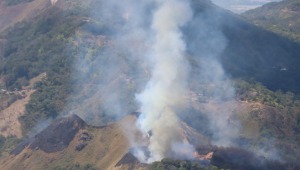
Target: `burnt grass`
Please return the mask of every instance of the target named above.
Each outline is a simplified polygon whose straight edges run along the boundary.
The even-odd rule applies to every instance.
[[[52,124],[32,138],[26,140],[18,145],[15,149],[11,151],[11,154],[16,155],[17,155],[23,151],[23,149],[27,147],[33,150],[39,150],[39,149],[47,153],[51,153],[55,152],[60,151],[66,148],[73,139],[79,130],[85,128],[87,125],[81,118],[76,115],[72,115],[72,116],[55,120]]]
[[[125,154],[122,158],[116,165],[116,166],[120,166],[126,164],[134,164],[139,163],[139,160],[133,155],[134,154],[129,153]]]
[[[289,162],[287,163],[275,160],[270,160],[266,158],[261,156],[257,156],[255,153],[248,151],[244,149],[233,147],[215,147],[209,146],[214,149],[214,154],[211,160],[211,164],[220,168],[226,169],[239,170],[298,170],[300,169],[300,165],[299,163],[295,163]]]
[[[167,167],[172,166],[177,167],[182,164],[187,165],[193,169],[194,168],[213,165],[219,168],[237,170],[286,170],[284,169],[292,170],[296,170],[300,169],[299,163],[295,163],[289,162],[287,163],[273,160],[269,160],[264,157],[258,156],[254,153],[241,148],[231,147],[219,147],[211,145],[205,145],[196,147],[197,152],[200,154],[206,154],[210,152],[214,152],[212,159],[204,164],[204,162],[198,162],[190,161],[186,160],[185,162],[169,159],[165,159],[160,162],[157,162],[149,166],[154,167],[162,165],[167,166]],[[17,155],[22,152],[25,148],[29,148],[33,150],[41,150],[47,153],[51,153],[55,152],[60,151],[68,147],[69,143],[73,140],[78,131],[87,127],[88,126],[81,118],[76,115],[71,115],[73,116],[58,119],[54,121],[51,125],[33,137],[26,140],[21,143],[13,150],[11,152],[12,155]],[[126,153],[123,157],[115,166],[117,167],[123,165],[129,165],[131,170],[136,166],[146,166],[138,161],[131,153]],[[83,132],[78,140],[89,141],[93,137]]]

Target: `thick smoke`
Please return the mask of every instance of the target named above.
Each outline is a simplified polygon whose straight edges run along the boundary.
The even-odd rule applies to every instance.
[[[141,115],[138,120],[138,126],[144,134],[151,133],[149,140],[149,148],[150,156],[146,162],[150,162],[160,160],[169,154],[173,150],[173,146],[178,143],[182,143],[178,130],[175,128],[179,126],[177,114],[175,109],[184,105],[183,98],[187,93],[187,86],[188,64],[186,60],[185,53],[186,45],[182,38],[180,27],[184,26],[192,17],[192,11],[187,2],[180,0],[172,0],[168,1],[157,1],[157,9],[153,15],[152,28],[154,36],[153,44],[150,48],[152,52],[148,54],[152,63],[151,78],[143,92],[137,95],[137,99],[141,105]],[[191,155],[192,152],[187,154]]]
[[[90,6],[93,6],[88,18],[85,19],[86,23],[82,30],[79,30],[77,35],[74,40],[79,49],[74,64],[74,75],[76,86],[74,91],[76,98],[71,101],[67,110],[72,110],[72,112],[77,114],[93,125],[102,125],[111,121],[117,120],[140,108],[135,100],[135,94],[143,89],[148,78],[149,67],[144,55],[147,50],[147,46],[148,37],[150,37],[147,25],[149,18],[147,16],[151,7],[151,1],[142,1],[128,0],[124,1],[114,0],[109,1],[98,1]],[[98,42],[90,44],[90,40]]]
[[[230,79],[224,70],[220,61],[221,60],[220,56],[225,49],[228,41],[222,31],[222,13],[216,8],[211,8],[211,6],[206,4],[206,10],[196,13],[193,19],[185,28],[184,32],[185,34],[185,41],[187,41],[187,51],[193,57],[190,57],[192,67],[191,74],[189,77],[189,85],[190,89],[194,94],[198,94],[199,101],[191,102],[192,107],[196,107],[197,111],[202,112],[208,121],[200,123],[205,123],[204,127],[208,127],[211,134],[212,142],[219,146],[232,146],[235,139],[238,136],[240,127],[239,122],[232,119],[236,105],[235,96],[235,90]],[[190,118],[184,119],[192,124],[194,120],[188,116]],[[190,113],[195,115],[198,113]]]
[[[56,4],[58,0],[51,0],[51,4],[54,5]]]
[[[194,115],[204,111],[208,121],[203,123],[210,130],[215,144],[226,146],[231,146],[233,140],[238,133],[238,125],[231,120],[232,107],[228,108],[226,104],[222,105],[221,101],[234,99],[234,90],[219,61],[219,56],[225,48],[227,41],[220,29],[217,11],[205,12],[200,10],[212,4],[208,1],[164,0],[147,0],[143,1],[129,0],[122,1],[116,0],[102,1],[91,12],[91,18],[87,19],[85,30],[93,34],[92,36],[79,32],[74,41],[79,44],[79,51],[75,65],[75,74],[78,84],[76,97],[70,103],[70,110],[96,126],[98,122],[107,122],[112,119],[118,119],[136,110],[140,111],[136,126],[142,132],[144,142],[140,143],[131,138],[132,134],[127,135],[133,147],[133,152],[142,162],[152,162],[167,157],[190,159],[193,157],[194,147],[186,140],[182,139],[179,128],[181,119],[188,114],[188,107],[195,107],[194,104],[189,105],[190,92],[201,94],[204,99],[208,101],[206,105],[214,109],[200,107]],[[102,48],[84,41],[91,39],[96,36]],[[191,124],[194,119],[184,119]],[[220,101],[218,104],[210,101]]]

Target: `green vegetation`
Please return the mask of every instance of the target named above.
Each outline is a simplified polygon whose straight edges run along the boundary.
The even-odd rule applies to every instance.
[[[133,76],[138,68],[130,70],[124,54],[113,54],[101,57],[104,50],[93,41],[99,41],[95,37],[104,33],[108,34],[118,27],[117,23],[112,26],[107,23],[102,23],[86,17],[86,12],[79,8],[62,11],[58,8],[52,7],[44,11],[46,12],[33,20],[19,23],[2,34],[0,38],[7,41],[3,54],[0,58],[0,75],[4,78],[5,88],[11,90],[15,88],[19,89],[28,84],[30,79],[42,73],[47,73],[47,77],[35,85],[36,92],[32,95],[31,100],[26,107],[26,114],[20,118],[24,134],[33,128],[39,119],[55,118],[64,111],[67,104],[67,99],[71,99],[74,105],[80,105],[80,112],[88,113],[90,120],[98,121],[95,116],[105,115],[100,105],[92,103],[87,105],[81,104],[85,99],[92,96],[99,99],[93,95],[97,93],[97,86],[102,80],[109,82],[112,78],[103,79],[111,68],[103,69],[109,66],[104,63],[113,60],[124,67],[117,71],[129,70]],[[294,159],[300,156],[298,150],[300,138],[300,101],[298,97],[299,93],[299,58],[295,58],[299,55],[298,45],[284,38],[279,37],[255,27],[242,22],[226,14],[229,19],[222,26],[222,30],[228,39],[228,48],[225,49],[222,60],[225,70],[235,77],[249,79],[253,78],[264,83],[268,88],[259,83],[250,83],[243,81],[236,81],[237,93],[239,99],[245,102],[263,104],[262,108],[246,110],[241,117],[242,123],[249,134],[258,137],[254,139],[246,135],[241,137],[246,139],[253,147],[264,145],[272,138],[279,139],[274,145],[278,148],[284,150],[287,155],[296,155]],[[292,16],[290,23],[276,20],[277,16],[270,19],[270,14],[261,14],[261,19],[264,23],[271,21],[263,27],[291,38],[300,41],[297,24]],[[151,165],[151,169],[190,169],[201,168],[195,163],[188,161],[178,161],[165,159],[160,162],[156,162]],[[209,137],[213,135],[207,125],[208,120],[202,113],[185,115],[187,119],[194,120],[190,125]],[[87,44],[81,49],[80,45],[74,43],[74,35],[78,28],[84,28],[88,37],[83,37],[94,43]],[[0,137],[0,150],[7,151],[19,140],[13,138],[6,138]],[[77,164],[65,167],[56,167],[56,169],[93,169],[93,165],[81,165]],[[76,72],[71,73],[73,63],[78,57],[86,62],[86,66],[76,68]],[[131,94],[125,94],[121,96],[123,101],[128,101],[128,105],[133,103],[133,96],[127,97]],[[31,1],[29,0],[4,0],[11,5]],[[299,4],[294,3],[288,7],[288,11],[298,12]],[[16,96],[4,97],[0,96],[0,100],[5,98],[10,103],[16,100]],[[214,91],[208,88],[204,95],[212,95]],[[114,89],[127,88],[124,92],[130,90],[122,84]],[[77,74],[81,75],[73,79],[71,74]],[[72,92],[77,91],[76,96],[70,96]],[[292,24],[286,31],[284,26]],[[219,169],[216,167],[207,167],[206,169]],[[274,26],[274,22],[283,22]],[[275,92],[271,90],[283,90]],[[100,69],[99,63],[103,64]],[[100,120],[106,121],[105,117]],[[136,63],[131,64],[138,67]],[[297,92],[295,94],[287,91]],[[135,86],[129,89],[134,90]],[[293,2],[291,0],[284,3]],[[194,109],[189,111],[196,112]]]
[[[15,137],[11,137],[5,138],[2,136],[0,136],[0,157],[3,155],[1,154],[8,153],[22,140]]]
[[[70,72],[72,64],[72,51],[68,48],[69,38],[73,36],[76,29],[83,24],[78,14],[73,11],[62,11],[57,8],[50,8],[42,15],[29,22],[23,22],[16,24],[13,28],[8,30],[1,36],[8,40],[4,51],[4,56],[0,56],[0,58],[4,61],[0,63],[0,73],[4,78],[5,82],[4,82],[7,89],[19,89],[23,86],[27,85],[30,79],[44,72],[47,72],[47,78],[36,85],[37,92],[33,94],[30,102],[26,107],[26,114],[20,118],[21,120],[24,132],[26,132],[31,129],[40,118],[56,117],[63,109],[65,105],[67,97],[72,89],[69,83],[70,79]]]
[[[89,164],[82,165],[78,164],[72,164],[74,165],[69,165],[64,167],[58,166],[54,167],[54,170],[96,170],[98,169],[94,167],[96,166]]]
[[[51,8],[48,12],[43,15],[38,17],[35,21],[27,22],[23,22],[16,25],[11,29],[3,37],[8,40],[4,52],[3,61],[0,65],[0,74],[5,75],[5,83],[8,89],[19,88],[28,83],[28,80],[43,72],[53,72],[53,74],[60,74],[56,72],[63,71],[62,67],[71,65],[69,57],[65,47],[69,37],[73,34],[76,28],[81,24],[77,16],[69,12],[63,12],[55,8]],[[64,17],[60,16],[64,15]]]
[[[222,170],[215,166],[200,166],[200,164],[196,162],[193,162],[185,160],[174,160],[166,158],[161,161],[152,163],[149,167],[149,170]]]
[[[259,102],[263,104],[275,107],[281,109],[292,107],[299,107],[298,104],[300,101],[296,99],[298,98],[291,92],[287,92],[285,93],[281,91],[274,92],[268,89],[260,83],[256,82],[252,83],[247,83],[249,82],[238,80],[240,81],[236,81],[236,92],[240,99],[243,101],[255,102]]]
[[[265,105],[265,111],[272,111],[274,115],[267,120],[271,121],[273,117],[274,118],[280,114],[283,120],[290,120],[289,126],[294,126],[294,131],[297,132],[300,127],[299,119],[300,115],[300,101],[299,97],[294,94],[290,92],[285,93],[280,91],[274,92],[268,89],[264,86],[257,82],[253,83],[249,83],[245,81],[238,80],[235,84],[236,84],[236,92],[238,97],[241,101],[252,102],[256,102]],[[253,110],[251,115],[255,115],[260,114],[261,110]],[[281,125],[283,123],[276,122]],[[295,135],[298,136],[296,132]]]
[[[300,126],[299,122],[300,112],[300,99],[290,92],[284,93],[279,91],[275,92],[269,90],[259,83],[248,83],[244,81],[236,81],[237,93],[239,99],[250,104],[251,108],[245,109],[240,113],[238,114],[243,126],[243,133],[241,138],[245,138],[253,148],[264,148],[268,150],[275,146],[280,152],[281,159],[289,160],[291,162],[296,162],[299,156],[299,145],[298,141],[300,140]],[[274,141],[271,146],[269,141]],[[293,154],[293,158],[289,156]]]
[[[257,9],[251,10],[243,14],[243,18],[244,17],[252,22],[257,25],[278,34],[282,35],[298,42],[300,42],[300,24],[299,20],[300,14],[300,2],[297,0],[286,0],[284,1],[272,3],[267,4],[262,7]]]
[[[108,25],[104,26],[98,21],[89,22],[93,19],[87,19],[87,12],[84,5],[82,6],[78,5],[79,2],[71,2],[65,9],[53,7],[47,8],[43,13],[32,20],[20,22],[13,27],[0,34],[0,38],[7,40],[4,50],[3,55],[0,55],[0,74],[4,79],[4,89],[12,90],[16,88],[19,89],[28,84],[30,79],[42,73],[46,73],[47,77],[42,82],[38,82],[35,86],[36,92],[32,95],[29,103],[26,107],[26,114],[20,118],[24,134],[34,127],[36,122],[41,119],[54,118],[62,113],[67,104],[67,100],[70,96],[71,92],[83,88],[83,84],[88,84],[88,82],[97,81],[100,75],[91,75],[86,68],[74,70],[74,61],[82,57],[88,61],[91,66],[89,67],[97,68],[97,56],[102,49],[98,47],[94,47],[93,43],[89,44],[80,44],[81,38],[76,36],[74,31],[83,29],[92,36],[82,38],[91,38],[95,41],[95,36],[108,31]],[[85,97],[74,98],[74,104],[80,104]],[[80,75],[78,79],[74,78],[74,74],[84,74],[85,78],[83,82]],[[82,53],[80,45],[84,45],[87,49],[86,54]],[[99,109],[94,109],[86,108],[98,113]]]

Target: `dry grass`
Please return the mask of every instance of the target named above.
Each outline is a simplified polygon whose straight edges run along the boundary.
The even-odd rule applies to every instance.
[[[130,116],[120,122],[112,124],[111,125],[99,128],[97,127],[88,127],[78,132],[72,141],[69,145],[65,150],[53,153],[46,153],[40,150],[36,150],[24,149],[19,155],[13,156],[8,156],[0,160],[0,169],[5,169],[9,170],[12,169],[16,170],[20,169],[24,170],[39,169],[52,169],[57,166],[64,167],[69,165],[78,163],[82,165],[87,164],[91,164],[95,166],[100,169],[116,169],[115,166],[120,159],[128,152],[129,148],[129,144],[126,137],[123,133],[123,128],[122,124],[126,122],[130,124],[134,123],[134,118]],[[88,142],[88,144],[83,150],[79,151],[75,149],[78,144],[79,140],[79,136],[83,131],[87,132],[93,136],[92,140]]]
[[[36,91],[33,88],[35,83],[42,80],[42,79],[46,77],[46,73],[43,73],[38,76],[30,80],[29,86],[25,87],[24,86],[24,90],[18,91],[13,93],[20,93],[16,95],[23,95],[23,97],[22,98],[17,100],[3,110],[0,111],[0,135],[5,136],[3,137],[15,136],[21,139],[22,135],[21,125],[19,121],[19,117],[23,115],[25,112],[26,106],[30,100],[31,95]]]

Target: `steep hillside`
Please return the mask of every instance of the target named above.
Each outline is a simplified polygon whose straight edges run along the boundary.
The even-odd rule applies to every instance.
[[[33,137],[26,140],[21,143],[13,150],[0,159],[0,169],[53,169],[79,167],[90,169],[133,169],[146,169],[147,165],[139,162],[130,152],[130,145],[126,135],[135,134],[137,139],[142,137],[135,127],[129,127],[135,123],[136,118],[132,115],[126,117],[120,121],[106,126],[100,127],[90,126],[85,123],[82,119],[75,115],[73,115],[68,117],[59,119],[55,121],[48,127]],[[198,144],[208,145],[209,143],[203,137],[190,127],[183,123],[180,129],[182,132],[182,137],[188,140],[196,139],[198,140],[192,140]],[[127,127],[131,129],[131,131],[127,131]]]
[[[36,83],[40,82],[44,79],[46,78],[46,74],[42,74],[32,79],[31,79],[28,86],[23,86],[21,90],[8,91],[3,89],[1,89],[0,96],[1,101],[0,104],[2,104],[1,108],[0,109],[0,135],[4,136],[5,137],[15,136],[19,138],[23,136],[22,132],[22,128],[19,119],[26,111],[26,105],[29,103],[31,96],[35,91],[34,87]]]
[[[0,31],[2,31],[11,26],[19,22],[32,19],[39,14],[43,12],[44,9],[51,5],[50,1],[44,0],[33,0],[35,1],[29,0],[11,0],[13,1],[5,0],[0,0]]]
[[[219,6],[232,11],[236,13],[241,13],[246,11],[252,9],[256,8],[265,4],[265,3],[281,1],[279,0],[246,0],[242,1],[230,0],[226,1],[220,0],[212,0],[212,2],[213,2]]]
[[[291,91],[299,94],[299,86],[300,82],[299,71],[300,56],[299,58],[300,45],[288,39],[248,23],[240,17],[213,6],[207,6],[204,8],[200,8],[200,6],[195,3],[199,1],[192,1],[196,4],[194,6],[198,20],[195,20],[187,29],[187,40],[191,42],[189,48],[193,56],[199,56],[206,55],[210,56],[215,55],[219,56],[226,73],[233,77],[249,80],[254,80],[262,83],[270,89],[274,90]],[[219,37],[213,33],[219,34],[218,29],[222,32],[225,37]],[[204,27],[208,27],[198,33],[194,30],[201,30],[201,26]],[[198,50],[203,51],[202,55],[196,52],[192,52]],[[223,46],[222,41],[226,41],[224,50],[222,51]],[[206,49],[208,45],[211,51]],[[208,17],[210,19],[204,19]],[[205,52],[206,50],[210,52]]]
[[[267,4],[262,7],[252,10],[248,11],[241,16],[245,17],[248,20],[257,25],[278,34],[288,37],[293,40],[300,42],[300,24],[299,20],[300,14],[300,2],[297,0],[285,0],[280,2]]]
[[[202,135],[198,133],[192,128],[183,123],[179,130],[182,131],[182,137],[195,142],[194,144],[197,148],[195,159],[191,160],[175,160],[167,158],[161,161],[150,164],[143,164],[131,153],[130,144],[126,135],[135,134],[136,142],[141,139],[141,135],[134,127],[128,127],[135,123],[136,118],[132,115],[126,117],[120,121],[106,126],[98,127],[87,125],[82,119],[75,115],[55,120],[52,124],[34,136],[23,141],[14,149],[0,158],[0,168],[9,170],[12,169],[17,170],[26,169],[83,169],[88,170],[105,169],[124,170],[137,169],[141,170],[148,169],[176,169],[180,168],[195,169],[205,169],[209,168],[218,169],[226,168],[235,169],[271,169],[275,170],[288,169],[296,170],[299,166],[289,163],[281,163],[277,161],[271,161],[263,157],[259,157],[253,152],[238,148],[232,147],[227,148],[214,146],[201,137]],[[127,127],[132,131],[127,131]]]
[[[29,79],[43,72],[47,73],[49,79],[37,85],[38,93],[34,94],[26,110],[28,114],[22,118],[26,129],[32,128],[35,121],[41,117],[55,117],[63,111],[67,103],[67,99],[71,93],[76,95],[71,97],[74,106],[87,103],[85,107],[78,108],[86,108],[91,114],[99,115],[97,105],[90,106],[88,99],[101,99],[101,95],[108,94],[113,91],[126,91],[126,93],[117,97],[133,99],[136,88],[147,80],[147,73],[137,71],[146,69],[139,63],[133,63],[125,51],[118,54],[111,54],[110,59],[105,55],[105,51],[113,51],[113,33],[121,28],[121,23],[106,21],[101,16],[93,15],[94,11],[91,7],[101,7],[101,1],[97,2],[89,1],[82,2],[74,1],[58,1],[54,6],[50,6],[32,20],[20,23],[2,34],[1,39],[5,40],[3,53],[0,57],[0,72],[5,88],[9,89],[18,88],[27,84]],[[298,71],[299,55],[299,45],[247,23],[240,18],[217,7],[207,0],[192,0],[195,15],[195,19],[186,28],[185,38],[189,42],[188,49],[193,72],[191,79],[192,86],[199,84],[200,79],[197,73],[201,69],[197,63],[201,62],[203,57],[215,55],[221,60],[226,72],[229,76],[261,82],[269,88],[275,90],[292,91],[297,93],[299,89],[299,76]],[[115,70],[120,77],[111,77],[103,78],[99,73],[108,75],[112,72],[105,72],[103,63],[113,61],[122,66]],[[218,44],[214,44],[214,35],[212,31],[224,34],[225,42],[218,50]],[[114,88],[95,91],[103,82],[115,84]],[[124,104],[126,112],[134,110],[134,100],[128,100],[128,104]],[[84,65],[76,66],[78,60],[91,61]],[[206,44],[214,46],[212,50],[207,52]],[[116,15],[117,20],[122,20],[122,15]],[[107,114],[101,108],[101,115]],[[128,85],[121,87],[122,82]],[[195,49],[203,52],[195,52]]]
[[[33,138],[23,142],[5,158],[1,160],[1,169],[42,169],[67,168],[77,164],[84,167],[107,169],[113,169],[117,163],[128,151],[129,146],[126,138],[122,132],[122,127],[118,123],[103,127],[91,127],[85,124],[85,122],[76,116],[72,116],[72,117],[60,119],[56,121]],[[132,117],[123,121],[133,121]]]
[[[288,39],[250,24],[240,17],[215,6],[208,0],[192,0],[194,18],[182,29],[184,39],[187,43],[187,54],[191,75],[188,80],[190,94],[180,99],[189,102],[189,108],[182,111],[181,118],[187,122],[181,125],[188,127],[186,133],[194,134],[188,140],[192,143],[200,139],[206,144],[217,136],[224,132],[210,128],[221,120],[234,129],[239,137],[233,143],[254,152],[267,150],[268,154],[258,152],[258,155],[279,157],[294,163],[299,157],[300,106],[297,97],[300,93],[300,56],[300,45]],[[40,119],[55,118],[65,114],[76,113],[91,125],[106,125],[110,122],[121,119],[127,114],[139,109],[135,97],[149,78],[149,70],[142,61],[132,59],[132,50],[135,55],[142,54],[147,46],[143,39],[125,40],[127,47],[120,49],[118,35],[129,29],[124,26],[128,18],[127,13],[113,13],[113,20],[107,20],[102,6],[104,1],[59,0],[55,5],[49,5],[31,19],[19,23],[1,33],[0,40],[0,69],[0,87],[9,91],[27,86],[32,78],[42,73],[47,73],[47,78],[35,85],[36,92],[31,95],[30,100],[25,109],[25,114],[20,118],[23,132],[28,133]],[[101,127],[88,126],[80,119],[72,117],[68,122],[75,126],[53,133],[55,126],[64,120],[59,120],[37,136],[22,144],[18,151],[14,151],[10,156],[7,152],[11,149],[9,138],[4,142],[0,141],[4,156],[0,163],[0,169],[41,169],[83,167],[98,167],[104,169],[114,168],[118,164],[120,169],[132,166],[120,164],[128,159],[136,162],[135,166],[144,167],[128,154],[129,145],[123,134],[119,122]],[[237,93],[232,92],[233,97],[228,97],[229,89],[222,74],[210,74],[218,71],[230,78],[242,79],[252,83],[237,83],[233,88]],[[39,0],[10,6],[2,6],[4,12],[22,5],[38,3]],[[80,135],[85,137],[86,133],[94,139],[82,143]],[[212,58],[221,63],[219,67],[209,62]],[[68,132],[72,135],[67,139],[62,132]],[[273,146],[279,150],[280,154],[273,153]],[[235,113],[230,117],[221,113]],[[175,162],[176,167],[181,166],[180,162]],[[220,82],[209,81],[220,78]],[[216,115],[215,121],[208,121]],[[166,160],[163,164],[173,164]],[[191,166],[190,162],[181,165]],[[195,135],[196,130],[202,133]],[[145,18],[145,22],[149,22],[149,18]],[[290,90],[294,93],[285,93]]]

